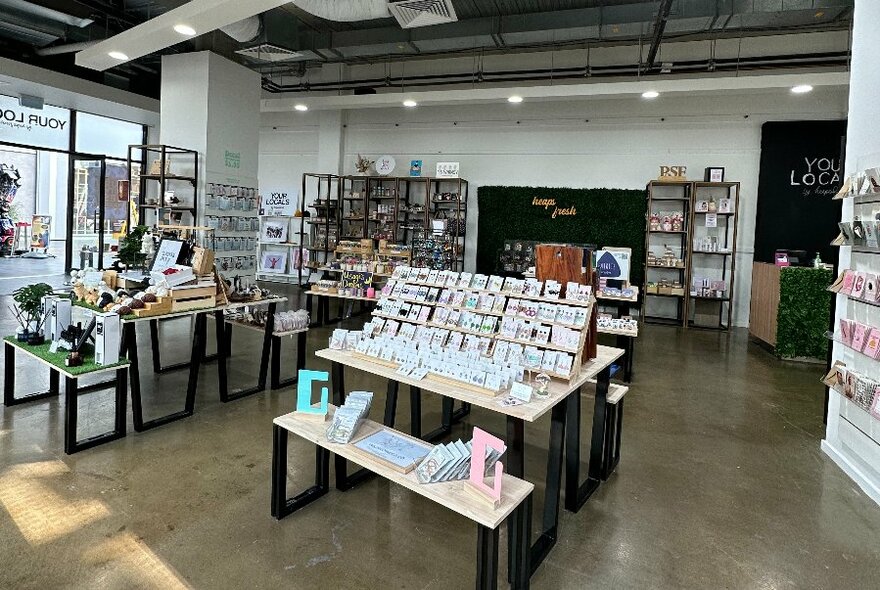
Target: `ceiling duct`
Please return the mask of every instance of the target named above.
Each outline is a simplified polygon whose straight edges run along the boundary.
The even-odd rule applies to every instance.
[[[306,57],[303,52],[295,51],[268,43],[263,43],[258,45],[244,49],[238,50],[234,52],[257,62],[270,63],[275,63],[289,61],[299,61]]]
[[[355,22],[387,18],[391,16],[387,0],[292,0],[292,4],[304,11],[323,19],[338,22]]]
[[[403,0],[389,2],[388,8],[403,29],[450,23],[458,20],[451,0]]]
[[[220,28],[219,30],[240,43],[246,43],[254,40],[258,38],[262,31],[262,23],[259,16],[253,16]]]

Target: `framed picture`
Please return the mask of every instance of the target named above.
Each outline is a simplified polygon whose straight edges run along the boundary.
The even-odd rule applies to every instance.
[[[282,243],[287,241],[287,237],[289,222],[285,219],[264,219],[261,225],[260,240],[265,243]]]
[[[421,176],[423,160],[411,160],[410,169],[410,177],[419,177]]]
[[[730,198],[719,198],[718,213],[731,213],[733,212],[731,208],[732,203]]]
[[[708,182],[719,183],[724,181],[725,169],[724,167],[707,167],[705,170],[705,181]]]
[[[709,208],[709,204],[707,200],[697,200],[695,206],[695,212],[708,212]]]
[[[261,258],[260,271],[264,273],[275,273],[282,274],[286,271],[287,253],[285,252],[264,252]]]
[[[189,248],[183,240],[179,240],[168,238],[162,238],[159,243],[153,263],[150,269],[151,272],[162,272],[171,267],[179,263],[184,263],[188,256]]]

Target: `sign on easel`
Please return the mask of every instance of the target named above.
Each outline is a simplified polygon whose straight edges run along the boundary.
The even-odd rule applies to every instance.
[[[341,286],[345,288],[363,289],[364,290],[372,286],[373,276],[373,272],[357,271],[343,271],[341,281]]]

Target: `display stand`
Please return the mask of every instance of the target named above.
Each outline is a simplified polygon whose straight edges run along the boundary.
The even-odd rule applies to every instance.
[[[672,267],[646,264],[645,273],[643,320],[648,323],[685,326],[687,317],[688,283],[687,263],[690,238],[691,208],[693,183],[685,181],[650,181],[647,186],[647,202],[646,253],[663,254],[668,247],[679,260],[684,261],[682,265]]]
[[[443,220],[445,225],[444,234],[449,238],[452,258],[451,270],[463,270],[466,242],[468,182],[460,178],[445,179],[437,178],[430,178],[431,200],[431,215],[428,221],[429,227],[433,220]]]
[[[257,233],[259,229],[258,206],[258,195],[255,187],[238,186],[209,182],[206,187],[206,192],[203,212],[205,225],[213,230],[207,244],[215,253],[215,266],[223,277],[231,281],[235,277],[253,277],[258,263],[256,254],[257,246]]]
[[[731,327],[733,304],[736,255],[737,222],[739,201],[740,182],[695,182],[692,190],[690,249],[688,260],[689,291],[687,299],[688,309],[688,327],[727,330]],[[713,289],[712,285],[720,287],[723,282],[724,289]]]
[[[199,156],[197,151],[165,145],[129,145],[127,157],[129,186],[133,191],[136,186],[138,192],[134,196],[137,200],[138,220],[128,219],[128,227],[139,225],[155,226],[160,224],[173,225],[197,225],[198,198]],[[172,199],[181,201],[176,204]],[[184,214],[189,215],[185,220]]]
[[[341,177],[331,174],[322,174],[306,173],[303,175],[300,207],[302,214],[300,231],[300,252],[307,249],[310,254],[308,263],[301,263],[297,274],[299,284],[303,284],[304,271],[310,273],[327,264],[337,245],[339,234],[340,217]],[[308,246],[304,246],[306,232],[309,236]],[[307,218],[305,214],[308,208],[312,210]],[[308,273],[304,282],[308,282]],[[303,260],[302,253],[299,260]]]

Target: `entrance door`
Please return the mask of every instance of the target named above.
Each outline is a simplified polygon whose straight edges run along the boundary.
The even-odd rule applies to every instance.
[[[126,161],[91,156],[74,155],[71,160],[69,222],[70,234],[67,261],[67,268],[105,268],[116,260],[119,241],[126,234],[129,211],[128,170]]]

